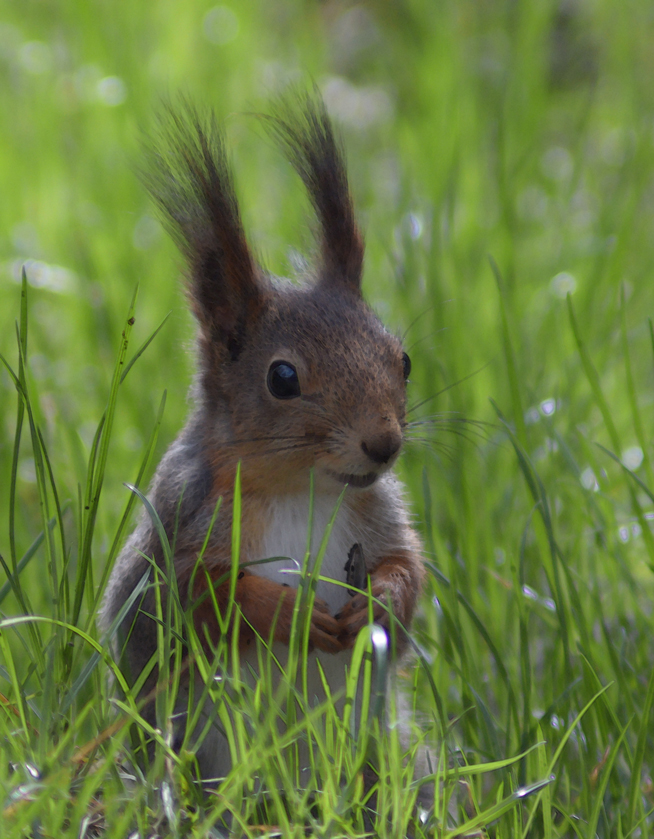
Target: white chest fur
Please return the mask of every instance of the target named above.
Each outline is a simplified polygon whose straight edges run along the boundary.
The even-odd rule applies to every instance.
[[[250,571],[280,583],[297,588],[300,581],[300,573],[307,548],[310,517],[309,500],[306,495],[276,497],[269,505],[263,525],[263,534],[255,555],[247,557],[252,560],[280,557],[271,562],[250,566]],[[336,514],[319,574],[327,580],[318,582],[316,594],[326,602],[332,615],[336,615],[349,600],[348,589],[331,583],[327,579],[344,582],[346,577],[345,567],[352,545],[365,539],[365,527],[344,499]],[[327,679],[332,697],[338,697],[337,708],[343,707],[346,671],[351,659],[351,650],[334,654],[317,651],[309,653],[307,663],[307,689],[310,706],[325,701],[322,678]],[[228,745],[218,728],[214,728],[197,754],[204,777],[224,777],[233,765]],[[311,523],[311,562],[314,562],[337,505],[338,495],[315,495]],[[250,648],[241,653],[241,677],[255,681],[260,662],[258,649]],[[288,657],[288,647],[276,641],[271,649],[276,661],[284,668]],[[310,766],[305,745],[300,745],[301,766]],[[359,698],[350,722],[353,726],[360,715]],[[272,667],[274,685],[280,674]],[[211,704],[207,702],[207,714],[212,712]]]
[[[300,580],[300,571],[307,550],[309,529],[311,525],[311,562],[314,563],[337,506],[338,495],[315,495],[311,518],[308,495],[278,496],[270,504],[258,556],[251,559],[281,558],[271,562],[251,567],[253,572],[272,580],[297,588]],[[350,549],[361,538],[357,534],[358,528],[345,499],[338,509],[327,544],[320,570],[320,576],[344,582],[346,577],[345,567]],[[349,596],[346,588],[320,580],[315,593],[327,603],[331,614],[335,614],[348,602]]]

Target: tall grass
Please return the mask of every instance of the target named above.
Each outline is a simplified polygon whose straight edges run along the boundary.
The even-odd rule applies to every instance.
[[[411,762],[421,759],[420,736],[428,740],[435,807],[414,834],[453,836],[464,830],[498,837],[649,836],[654,830],[651,619],[654,571],[652,429],[654,167],[651,10],[648,3],[424,2],[307,5],[294,0],[215,7],[206,3],[106,6],[71,1],[55,7],[29,1],[0,9],[1,254],[0,509],[0,683],[2,826],[3,835],[208,835],[231,812],[235,831],[258,836],[278,824],[282,833],[405,835],[415,815]],[[307,251],[306,203],[290,172],[261,139],[251,112],[264,109],[268,94],[298,74],[317,77],[343,129],[357,202],[367,238],[366,294],[385,321],[402,335],[412,359],[412,427],[401,468],[425,543],[429,581],[413,636],[418,650],[401,672],[413,741],[369,723],[380,775],[372,827],[357,749],[342,718],[328,705],[298,717],[296,734],[315,737],[315,792],[294,775],[292,742],[279,742],[274,694],[237,685],[228,700],[241,721],[234,734],[247,755],[219,797],[203,797],[193,782],[193,749],[171,752],[165,728],[167,693],[159,694],[162,727],[147,771],[126,759],[147,733],[135,697],[111,698],[106,676],[121,680],[94,622],[102,586],[141,501],[124,483],[145,489],[158,458],[184,421],[192,328],[175,282],[180,260],[158,226],[133,173],[139,134],[160,94],[182,87],[226,117],[246,226],[268,267],[288,275],[295,249]],[[247,786],[255,773],[266,778],[269,798]]]

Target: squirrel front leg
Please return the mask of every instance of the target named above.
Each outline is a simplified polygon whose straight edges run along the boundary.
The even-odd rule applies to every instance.
[[[243,649],[250,645],[257,634],[266,642],[270,637],[272,628],[272,640],[289,644],[293,614],[297,592],[293,589],[247,571],[240,571],[236,583],[234,599],[243,614],[239,630],[239,645]],[[314,602],[309,633],[310,646],[334,654],[345,648],[339,637],[341,627],[337,620],[329,614],[327,605],[317,597]],[[212,598],[206,594],[206,582],[200,581],[195,587],[195,597],[205,594],[193,611],[195,629],[199,638],[204,639],[206,629],[212,642],[216,644],[221,634]],[[217,605],[222,615],[226,614],[229,598],[229,583],[227,580],[214,588]],[[214,571],[217,577],[223,575]]]
[[[384,557],[370,574],[370,584],[372,596],[382,603],[373,601],[373,621],[390,631],[391,616],[389,610],[403,627],[409,627],[420,591],[424,573],[422,563],[417,556],[410,554],[399,554],[394,556]],[[341,627],[339,638],[346,649],[352,647],[360,630],[369,623],[369,600],[367,591],[354,595],[336,617]],[[397,652],[401,652],[406,645],[406,639],[403,632],[396,633]]]

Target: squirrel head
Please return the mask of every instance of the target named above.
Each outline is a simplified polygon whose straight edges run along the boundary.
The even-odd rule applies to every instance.
[[[296,489],[305,485],[312,467],[319,486],[367,488],[392,466],[401,448],[405,423],[406,382],[411,364],[398,339],[387,331],[362,298],[363,241],[354,217],[343,157],[320,95],[314,93],[280,100],[274,116],[264,117],[267,127],[286,153],[307,188],[319,222],[320,246],[317,263],[301,286],[269,276],[254,261],[245,238],[221,133],[212,117],[204,118],[185,100],[177,110],[167,106],[151,155],[145,180],[188,264],[188,291],[198,326],[199,365],[198,394],[206,428],[206,445],[215,468],[228,468],[241,459],[243,478],[267,488]]]

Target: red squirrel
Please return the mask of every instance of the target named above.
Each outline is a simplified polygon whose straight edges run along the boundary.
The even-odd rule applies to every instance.
[[[319,94],[299,95],[264,121],[305,184],[319,223],[319,244],[314,264],[297,283],[272,276],[256,262],[245,237],[221,130],[213,117],[204,118],[188,103],[169,109],[153,149],[146,183],[186,261],[188,294],[197,323],[197,375],[192,388],[193,409],[185,427],[161,460],[148,495],[174,548],[174,566],[179,592],[196,604],[192,615],[199,638],[216,643],[220,634],[213,598],[207,595],[207,573],[193,573],[219,497],[223,500],[202,559],[222,612],[228,603],[234,484],[238,463],[242,495],[240,569],[233,596],[242,614],[238,642],[245,660],[256,636],[288,646],[299,575],[288,573],[292,558],[301,563],[307,547],[310,489],[313,475],[312,549],[315,553],[345,487],[324,557],[309,629],[310,656],[319,657],[334,693],[344,684],[346,666],[359,631],[369,623],[369,584],[374,600],[374,621],[389,629],[389,610],[405,629],[410,626],[423,579],[420,539],[410,522],[402,485],[391,470],[401,450],[406,426],[406,386],[411,363],[398,338],[387,330],[362,298],[363,239],[355,219],[342,151]],[[102,623],[108,627],[150,566],[146,556],[165,567],[160,538],[145,512],[114,567],[103,602]],[[155,597],[151,586],[124,619],[122,655],[134,681],[156,649]],[[217,736],[197,755],[204,776],[225,773],[231,764],[225,740]],[[405,643],[403,631],[393,632],[399,651]],[[330,583],[329,579],[353,584],[360,592]],[[271,563],[246,564],[275,556]]]

